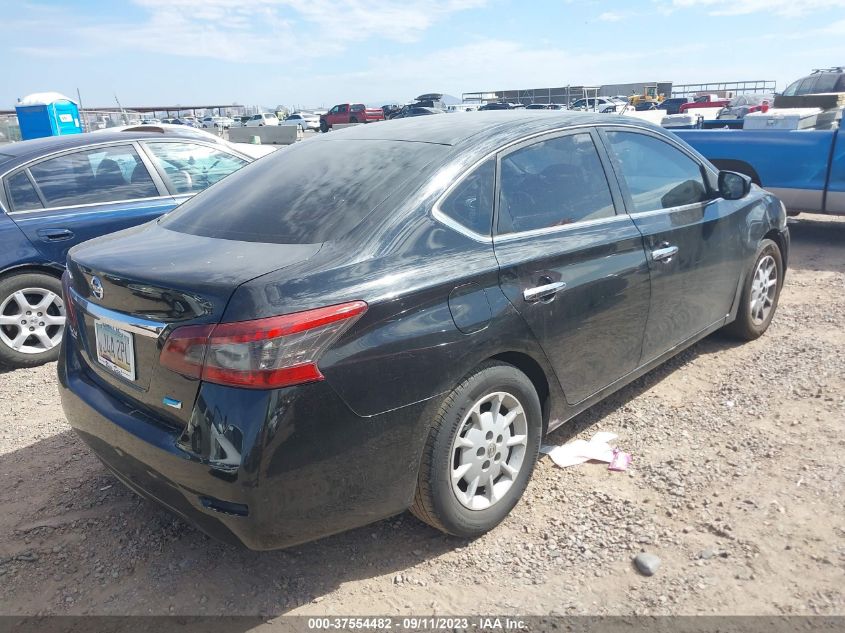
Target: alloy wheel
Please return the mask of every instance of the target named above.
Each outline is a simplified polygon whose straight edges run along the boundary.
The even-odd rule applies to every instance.
[[[450,466],[452,490],[460,503],[469,510],[483,510],[492,506],[504,497],[515,481],[524,463],[527,448],[528,428],[525,410],[517,398],[508,392],[494,392],[486,395],[476,401],[462,421],[452,445]]]
[[[750,314],[753,324],[759,325],[765,322],[771,312],[777,292],[778,278],[778,269],[774,258],[770,254],[760,259],[755,270],[751,287]]]
[[[39,354],[49,351],[60,344],[65,323],[65,308],[61,297],[52,291],[42,288],[24,288],[13,293],[0,303],[0,342],[17,352],[25,354]]]

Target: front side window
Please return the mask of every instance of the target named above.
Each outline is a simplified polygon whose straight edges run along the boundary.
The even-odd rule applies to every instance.
[[[30,173],[40,189],[48,207],[68,206],[85,204],[104,203],[159,196],[158,191],[147,169],[131,145],[122,145],[74,152],[34,164],[30,168]]]
[[[812,75],[802,80],[796,92],[797,95],[811,94],[815,92],[814,88],[817,81],[818,77],[817,75]]]
[[[246,160],[208,146],[191,143],[175,142],[150,142],[145,144],[152,154],[159,168],[164,172],[171,192],[175,194],[188,194],[200,191],[217,182],[226,176],[247,164]]]
[[[24,171],[21,171],[9,178],[7,182],[7,189],[12,210],[18,211],[34,210],[44,208],[35,189]]]
[[[505,155],[501,160],[498,229],[499,233],[519,232],[564,225],[615,216],[615,212],[608,182],[590,133],[577,133],[538,142]]]
[[[440,205],[440,211],[467,228],[480,235],[489,236],[492,228],[495,169],[495,160],[491,158],[478,167],[453,190]]]
[[[633,207],[632,212],[643,212],[670,208],[706,201],[708,196],[701,165],[672,145],[652,136],[633,132],[610,131],[606,133],[610,146],[610,152],[616,163],[622,182],[627,189]]]

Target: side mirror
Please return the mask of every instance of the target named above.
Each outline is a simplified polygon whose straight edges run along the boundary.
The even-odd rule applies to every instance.
[[[750,177],[736,172],[728,171],[720,171],[718,175],[718,190],[721,197],[727,200],[738,200],[744,198],[750,193],[752,181]]]

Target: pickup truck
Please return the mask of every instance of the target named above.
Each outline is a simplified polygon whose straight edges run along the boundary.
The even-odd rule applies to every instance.
[[[801,211],[845,216],[845,135],[841,129],[833,130],[679,130],[675,133],[704,156],[719,169],[740,172],[750,177],[752,181],[778,196],[793,216]]]
[[[363,104],[347,104],[337,104],[325,114],[320,117],[320,128],[322,132],[326,132],[336,124],[363,123],[384,120],[385,116],[382,108],[368,108]]]
[[[712,94],[710,95],[704,95],[696,97],[693,102],[681,104],[679,108],[679,113],[684,113],[691,109],[725,107],[730,104],[730,99],[722,99],[717,96],[719,95]]]

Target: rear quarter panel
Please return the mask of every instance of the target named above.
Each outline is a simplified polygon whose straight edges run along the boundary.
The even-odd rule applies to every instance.
[[[14,269],[28,265],[47,266],[59,272],[60,269],[58,265],[50,262],[45,258],[41,254],[26,237],[17,225],[0,208],[0,276]]]

